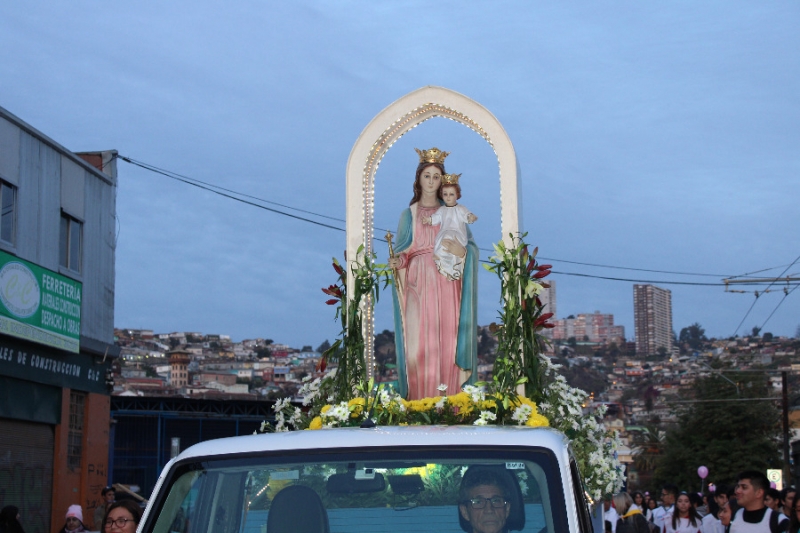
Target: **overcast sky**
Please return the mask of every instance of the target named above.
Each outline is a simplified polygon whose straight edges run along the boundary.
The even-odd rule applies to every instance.
[[[391,102],[424,85],[444,86],[474,99],[495,114],[514,144],[522,173],[523,223],[528,239],[555,268],[558,316],[599,311],[612,314],[633,338],[633,280],[649,281],[672,292],[674,330],[699,322],[709,336],[726,337],[760,327],[777,335],[793,336],[800,322],[800,292],[784,296],[780,286],[756,299],[751,286],[745,294],[726,293],[722,286],[676,285],[667,282],[718,283],[725,277],[759,272],[758,276],[800,275],[800,165],[800,5],[796,2],[445,2],[57,2],[35,1],[0,3],[0,105],[73,151],[118,150],[121,155],[234,191],[333,219],[252,201],[341,228],[345,214],[345,167],[351,148],[367,123]],[[118,327],[228,334],[234,339],[265,337],[297,347],[334,339],[339,328],[320,288],[336,280],[329,260],[343,257],[346,234],[241,203],[120,161],[118,165],[115,323]],[[481,217],[473,227],[484,259],[500,234],[497,160],[488,144],[461,124],[439,118],[426,122],[399,140],[384,158],[376,179],[376,227],[395,230],[400,211],[408,205],[417,158],[414,147],[450,150],[447,171],[463,173],[463,203]],[[480,278],[480,324],[496,320],[499,297],[496,281],[485,271]],[[387,309],[379,305],[376,329],[391,328]],[[385,261],[385,244],[375,246]]]

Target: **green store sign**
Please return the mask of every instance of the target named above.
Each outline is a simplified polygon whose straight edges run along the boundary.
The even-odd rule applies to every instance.
[[[0,252],[0,332],[12,336],[79,354],[82,284],[78,282],[4,252]]]

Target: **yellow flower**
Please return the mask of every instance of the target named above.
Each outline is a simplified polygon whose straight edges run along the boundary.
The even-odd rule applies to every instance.
[[[309,429],[314,430],[323,428],[322,427],[322,422],[321,417],[317,416],[311,421],[309,425]],[[326,406],[329,407],[331,406]]]
[[[483,410],[496,409],[497,406],[495,401],[493,400],[485,400],[485,401],[479,403],[479,409]]]
[[[457,394],[452,396],[448,396],[448,404],[454,407],[458,408],[459,414],[466,414],[472,412],[474,407],[471,400],[470,396],[465,392],[461,392]]]
[[[332,407],[333,406],[329,404],[322,407],[321,412],[323,414],[330,410]]]
[[[351,399],[348,403],[348,406],[351,412],[351,418],[358,418],[363,411],[365,404],[365,399],[360,397]]]
[[[529,418],[525,425],[531,427],[548,427],[549,423],[548,419],[544,416],[534,412]]]

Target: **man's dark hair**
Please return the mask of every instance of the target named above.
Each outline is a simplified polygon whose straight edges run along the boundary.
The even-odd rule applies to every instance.
[[[482,485],[492,485],[498,488],[510,506],[510,512],[505,525],[507,531],[522,531],[525,526],[525,513],[522,494],[515,475],[501,466],[479,465],[472,465],[467,469],[462,478],[459,490],[459,506],[468,499],[469,493],[473,488]],[[470,523],[458,511],[459,524],[466,533],[471,533],[473,529]]]
[[[780,491],[777,490],[770,487],[765,492],[765,496],[769,496],[774,500],[775,500],[779,501],[782,506],[783,502],[783,497]]]
[[[716,486],[714,493],[714,496],[725,494],[729,498],[734,495],[735,488],[731,486],[722,484]]]
[[[108,492],[116,492],[113,486],[106,486],[108,487],[104,487],[101,492],[101,496],[105,496]]]
[[[692,492],[688,494],[691,504],[696,507],[703,505],[704,501],[702,496],[700,494],[693,492]]]
[[[756,470],[742,471],[737,477],[737,483],[743,480],[749,480],[750,483],[756,491],[760,489],[765,493],[770,487],[769,481],[764,473]]]
[[[673,484],[666,484],[662,487],[662,491],[671,494],[675,497],[677,498],[677,496],[679,492],[679,490],[677,486]]]
[[[510,486],[510,481],[507,474],[503,471],[495,468],[481,468],[471,467],[467,471],[462,479],[459,491],[459,502],[463,502],[468,499],[469,491],[476,486],[485,485],[490,485],[498,487],[501,491],[505,499],[509,500],[514,493],[514,489]]]

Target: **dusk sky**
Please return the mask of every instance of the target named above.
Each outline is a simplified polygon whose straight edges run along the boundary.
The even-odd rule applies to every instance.
[[[330,258],[344,259],[345,167],[354,142],[371,119],[399,97],[426,85],[444,86],[479,102],[501,122],[515,147],[522,175],[523,226],[544,262],[553,264],[558,317],[596,311],[611,313],[633,339],[633,283],[648,282],[672,291],[674,331],[699,321],[710,338],[747,334],[756,326],[776,335],[794,336],[800,324],[800,294],[778,283],[756,298],[767,286],[736,286],[747,293],[726,293],[721,280],[733,276],[800,276],[800,3],[796,2],[448,2],[52,2],[35,0],[0,4],[0,105],[72,151],[118,150],[122,156],[197,180],[259,205],[340,228],[331,229],[228,198],[118,160],[115,326],[119,327],[228,334],[235,340],[263,337],[298,347],[335,339],[340,328],[320,288],[336,281]],[[376,228],[396,230],[399,213],[409,204],[418,148],[438,147],[451,153],[446,170],[462,174],[463,203],[481,218],[472,227],[484,260],[500,236],[498,163],[491,148],[480,136],[459,123],[436,117],[401,137],[384,158],[376,177]],[[496,321],[500,290],[492,274],[481,271],[479,324]],[[388,308],[378,305],[376,329],[392,328]],[[386,244],[378,242],[379,261],[386,261]]]

